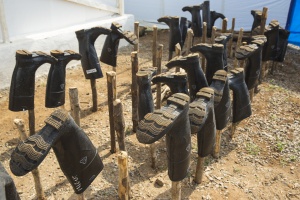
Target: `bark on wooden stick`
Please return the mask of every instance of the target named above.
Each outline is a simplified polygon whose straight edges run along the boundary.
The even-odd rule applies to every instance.
[[[71,111],[70,113],[72,117],[78,126],[80,126],[80,107],[78,95],[78,89],[74,87],[70,87],[72,88],[69,88],[69,95]]]
[[[175,46],[175,52],[176,56],[181,56],[181,47],[179,43],[178,42]],[[176,72],[180,72],[180,67],[176,67]]]
[[[153,26],[153,36],[152,51],[152,63],[153,67],[156,67],[157,65],[157,26]]]
[[[117,134],[117,136],[119,148],[120,151],[126,151],[125,142],[125,121],[123,113],[123,106],[120,100],[121,99],[116,99],[113,104],[113,113],[115,130]]]
[[[254,92],[254,88],[249,90],[250,97],[250,101],[253,103]]]
[[[213,152],[213,157],[215,158],[219,158],[220,153],[221,143],[222,130],[217,130],[216,133],[216,137],[215,148]]]
[[[92,112],[96,112],[97,110],[97,94],[96,83],[96,79],[90,79],[90,83],[92,92],[92,104],[93,102],[92,107]]]
[[[192,29],[189,28],[187,32],[187,45],[186,54],[187,56],[190,52],[190,49],[193,45],[193,40],[194,34],[192,30]]]
[[[196,173],[194,181],[195,182],[198,184],[200,184],[202,181],[204,170],[204,165],[205,157],[202,157],[198,156],[196,169]]]
[[[137,132],[136,131],[138,124],[138,102],[137,85],[137,79],[136,74],[138,71],[139,66],[138,65],[138,53],[135,51],[131,53],[132,71],[132,82],[131,87],[132,105],[132,116],[133,128],[133,132]]]
[[[232,45],[233,41],[233,37],[235,26],[235,18],[232,18],[232,23],[231,32],[232,36],[230,40],[229,39],[228,51],[228,55],[231,59],[233,56]]]
[[[228,32],[227,31],[227,29],[228,19],[226,18],[224,18],[222,22],[222,28],[221,32],[224,33]]]
[[[160,44],[158,50],[157,67],[157,74],[161,74],[162,70],[161,64],[162,60],[163,46],[164,45]],[[161,107],[161,85],[159,82],[156,87],[157,88],[156,101],[156,109],[160,109]]]
[[[176,182],[172,181],[172,190],[171,188],[172,198],[170,199],[175,200],[181,200],[181,182],[179,181]]]
[[[230,138],[234,138],[233,137],[235,133],[237,125],[238,127],[239,122],[235,123],[232,123],[231,126],[231,131]]]
[[[136,36],[138,39],[137,45],[136,43],[134,46],[134,51],[137,51],[138,53],[139,49],[139,22],[135,22],[134,25],[134,32]]]
[[[118,193],[119,199],[124,200],[128,200],[129,198],[129,189],[130,191],[129,183],[128,166],[128,157],[127,152],[121,150],[118,156],[119,175],[118,183],[119,183]]]
[[[264,7],[262,13],[261,23],[260,28],[260,35],[264,35],[265,26],[266,24],[267,16],[268,8],[266,7]]]
[[[117,83],[115,83],[116,73],[112,71],[106,73],[107,79],[107,87],[108,105],[109,113],[110,131],[111,144],[111,148],[110,152],[113,153],[117,152],[116,151],[115,130],[113,114],[113,106],[114,90],[115,86],[113,86]]]
[[[44,192],[42,186],[40,177],[38,168],[35,169],[31,171],[31,172],[33,176],[35,187],[37,198],[39,200],[45,200]],[[25,140],[27,139],[27,135],[25,129],[24,121],[20,119],[15,119],[14,122],[20,134],[20,138],[21,140]]]
[[[212,44],[216,43],[215,42],[215,40],[217,28],[218,27],[214,26],[212,28],[211,43]]]
[[[205,43],[206,43],[207,37],[207,23],[205,22],[203,22],[203,26],[202,31],[203,29],[202,36],[202,41],[200,42]],[[201,59],[201,66],[204,73],[206,72],[206,60],[204,56],[202,54]]]
[[[243,28],[241,28],[239,32],[238,39],[236,45],[235,50],[238,50],[242,43],[243,33]],[[240,67],[238,65],[238,61],[235,57],[234,64],[234,68]]]

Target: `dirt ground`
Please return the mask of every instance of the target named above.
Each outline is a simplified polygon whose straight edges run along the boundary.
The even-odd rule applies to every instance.
[[[230,126],[224,129],[221,145],[221,154],[220,159],[206,158],[203,182],[198,185],[193,182],[197,159],[197,137],[192,134],[192,152],[189,174],[182,182],[182,199],[300,199],[300,78],[300,50],[288,48],[285,62],[279,64],[273,75],[269,74],[260,86],[260,92],[255,95],[252,105],[252,116],[239,124],[233,139],[229,138]],[[157,144],[158,154],[156,169],[152,169],[150,165],[151,160],[149,146],[141,144],[137,141],[135,133],[132,133],[130,85],[131,87],[131,59],[130,54],[133,49],[132,45],[119,50],[117,73],[117,86],[118,98],[123,102],[126,127],[126,146],[129,157],[129,173],[132,199],[171,199],[171,183],[167,174],[167,169],[165,139],[161,139]],[[110,145],[108,113],[106,83],[106,77],[97,80],[98,100],[98,111],[94,113],[90,111],[92,101],[90,83],[84,76],[80,66],[72,66],[67,71],[67,87],[77,87],[79,91],[80,106],[82,111],[81,118],[81,126],[97,148],[104,163],[104,169],[84,193],[85,199],[118,199],[118,178],[117,153],[110,154]],[[0,160],[12,177],[15,183],[21,199],[36,199],[33,179],[31,173],[21,177],[14,176],[9,169],[10,155],[19,141],[19,133],[12,121],[17,118],[24,120],[28,131],[28,112],[13,112],[8,110],[8,103],[9,89],[3,89],[0,94],[0,102],[1,116],[0,125],[1,129],[0,140]],[[77,199],[70,184],[62,172],[52,150],[39,167],[42,184],[47,199]],[[44,121],[54,109],[45,108],[44,106],[47,77],[44,76],[36,80],[35,102],[36,132],[44,126]],[[148,31],[145,36],[140,38],[140,44],[139,61],[140,67],[152,65],[152,32]],[[163,30],[158,33],[158,42],[164,44],[163,65],[168,59],[168,32]],[[101,67],[104,73],[111,71],[111,67],[102,63]],[[66,99],[65,109],[70,110],[68,93]],[[160,180],[163,184],[157,184]]]

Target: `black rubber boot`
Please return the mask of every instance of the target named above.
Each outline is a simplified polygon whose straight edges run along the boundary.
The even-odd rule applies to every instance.
[[[199,157],[205,157],[209,155],[212,151],[214,149],[216,132],[215,118],[214,107],[214,89],[206,87],[200,90],[197,94],[197,99],[190,104],[189,115],[191,126],[192,133],[197,133],[198,153]]]
[[[92,27],[94,28],[87,29],[83,29],[75,32],[79,45],[79,52],[82,56],[81,61],[82,68],[86,79],[96,79],[104,77],[101,69],[97,54],[94,44],[96,40],[101,34],[108,35],[111,31],[112,30],[102,27]]]
[[[207,24],[207,28],[208,30],[208,27],[212,27],[211,24],[210,8],[210,1],[205,1],[201,4],[202,12],[202,16],[203,22],[206,22]],[[209,31],[207,30],[207,34]]]
[[[184,72],[167,72],[154,76],[152,79],[152,83],[154,84],[161,83],[165,83],[170,89],[172,94],[179,93],[181,93],[188,94],[187,81],[187,74]]]
[[[181,44],[181,48],[182,50],[185,42],[185,41],[187,33],[188,27],[189,29],[191,25],[190,22],[186,19],[188,18],[182,17],[180,19],[180,25],[181,37],[181,41],[180,46]]]
[[[107,36],[101,52],[100,61],[112,66],[115,67],[117,66],[117,58],[119,43],[120,39],[124,39],[132,45],[137,44],[138,40],[137,36],[132,32],[128,31],[124,31],[120,28],[123,26],[116,22],[111,23],[111,31]]]
[[[278,52],[277,53],[277,48],[279,36],[279,25],[278,21],[274,20],[272,20],[268,26],[266,28],[264,34],[267,38],[267,41],[263,49],[262,60],[262,61],[275,60],[277,56]]]
[[[178,42],[182,48],[182,38],[181,31],[179,23],[179,17],[177,16],[166,16],[162,17],[157,20],[158,22],[162,22],[166,23],[169,27],[170,31],[169,32],[169,51],[171,52],[175,51],[175,46]]]
[[[285,57],[286,52],[288,43],[288,38],[290,34],[290,31],[288,30],[286,30],[281,27],[279,27],[279,35],[278,46],[277,44],[278,51],[277,58],[274,60],[278,62],[283,62]]]
[[[10,166],[11,172],[17,176],[22,176],[36,168],[44,159],[52,146],[58,160],[60,167],[72,186],[76,193],[82,193],[90,184],[101,171],[103,168],[103,164],[97,152],[97,150],[93,145],[82,129],[77,125],[67,111],[59,110],[55,110],[45,121],[46,125],[36,134],[29,137],[18,145],[11,155]]]
[[[257,28],[257,27],[261,25],[262,13],[262,11],[260,10],[251,10],[251,15],[252,15],[254,19],[253,20],[252,29],[251,27],[251,32]]]
[[[45,63],[54,64],[57,60],[57,59],[43,52],[39,51],[30,52],[25,50],[16,50],[16,64],[13,73],[11,81],[10,91],[9,98],[9,110],[13,111],[17,111],[30,110],[34,109],[34,102],[35,80],[35,73],[38,68]]]
[[[166,134],[167,134],[166,139],[167,152],[168,164],[168,174],[171,181],[180,181],[186,177],[188,170],[190,161],[191,141],[190,124],[188,116],[189,104],[189,97],[185,94],[180,93],[176,93],[169,97],[166,105],[159,110],[156,110],[152,113],[147,114],[144,119],[140,121],[138,127],[136,135],[139,142],[146,144],[150,144],[158,140]]]
[[[152,77],[156,75],[157,73],[157,67],[140,67],[138,71],[143,71],[150,72],[150,73]]]
[[[215,43],[222,44],[224,47],[223,61],[224,65],[224,68],[227,72],[227,56],[228,58],[227,51],[227,45],[228,41],[232,38],[232,34],[230,33],[222,33],[221,35],[215,38]]]
[[[206,68],[206,77],[208,84],[211,84],[212,78],[215,72],[218,70],[224,69],[224,60],[223,62],[224,46],[221,44],[213,44],[213,45],[205,43],[199,43],[201,44],[194,45],[190,50],[193,52],[199,52],[203,55],[204,55],[207,61]]]
[[[248,117],[252,115],[250,98],[248,89],[244,79],[244,72],[243,68],[237,68],[235,69],[230,71],[231,73],[229,76],[229,86],[230,88],[233,92],[233,108],[232,119],[232,123],[237,123]]]
[[[201,5],[195,5],[191,6],[186,6],[182,8],[182,11],[188,11],[190,12],[192,16],[190,17],[192,18],[191,29],[193,30],[194,36],[195,37],[201,37],[202,35],[202,22],[200,12],[201,8],[202,9]]]
[[[220,18],[223,20],[224,18],[225,20],[225,16],[221,13],[219,13],[215,11],[210,11],[211,24],[210,27],[208,25],[207,30],[207,36],[210,37],[211,37],[212,29],[214,25],[216,20]]]
[[[170,69],[174,67],[180,67],[184,69],[187,74],[188,78],[189,86],[189,90],[191,101],[195,100],[196,94],[200,89],[204,87],[208,87],[208,84],[204,74],[201,67],[200,68],[199,55],[195,53],[194,54],[190,54],[187,56],[182,57],[184,56],[175,57],[166,64],[166,67]]]
[[[49,53],[58,60],[56,63],[52,64],[51,65],[50,69],[48,74],[46,91],[45,106],[48,108],[54,108],[65,104],[65,87],[66,71],[66,67],[68,63],[72,60],[79,60],[81,59],[81,55],[71,50],[65,50],[64,52],[57,50],[53,50]]]
[[[151,71],[138,71],[137,75],[136,73],[137,78],[138,90],[138,100],[139,98],[138,105],[138,110],[139,120],[142,120],[146,114],[151,113],[152,113],[154,109],[154,105],[151,88],[151,77],[152,79]]]
[[[3,166],[1,162],[0,163],[0,199],[3,200],[20,200],[20,198],[17,191],[14,183],[13,180],[7,172]]]
[[[227,75],[227,72],[224,70],[218,70],[213,77],[211,86],[210,87],[214,89],[214,107],[216,124],[216,128],[217,130],[221,130],[225,128],[228,123],[230,119],[231,113],[231,104],[229,86]]]

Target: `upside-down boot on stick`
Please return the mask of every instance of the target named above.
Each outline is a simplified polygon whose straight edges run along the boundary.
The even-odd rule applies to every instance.
[[[66,67],[68,63],[72,60],[79,60],[81,59],[81,55],[71,50],[65,50],[64,52],[57,50],[53,50],[49,53],[59,61],[53,64],[52,63],[48,74],[46,90],[45,106],[48,108],[54,108],[65,104],[65,87],[66,71]]]
[[[227,45],[228,41],[232,38],[232,34],[230,33],[222,33],[221,35],[215,38],[215,43],[222,44],[224,47],[224,52],[223,56],[224,68],[226,72],[227,70]]]
[[[224,46],[221,44],[215,44],[199,43],[201,44],[194,45],[190,50],[193,52],[199,52],[203,55],[204,55],[207,61],[206,68],[206,77],[208,84],[211,84],[212,78],[215,72],[218,70],[224,69],[224,62],[223,58],[224,50]]]
[[[188,116],[188,111],[189,99],[188,95],[180,93],[176,93],[169,97],[165,106],[158,110],[156,110],[152,113],[148,113],[143,120],[140,121],[138,126],[137,133],[137,138],[139,142],[146,144],[150,144],[158,140],[166,134],[167,134],[166,139],[167,152],[168,164],[168,172],[169,178],[173,181],[179,181],[186,177],[188,171],[190,158],[191,144],[190,124]]]
[[[251,31],[252,34],[252,31],[256,29],[257,27],[261,25],[262,15],[262,11],[260,10],[251,10],[251,15],[252,15],[254,19],[253,20]]]
[[[181,44],[181,48],[182,50],[185,42],[185,41],[187,33],[188,28],[190,28],[190,24],[191,25],[189,21],[186,19],[188,18],[182,17],[180,19],[180,25],[181,37],[181,41],[180,46]]]
[[[212,27],[211,24],[210,8],[210,1],[205,1],[201,4],[202,12],[202,16],[203,22],[206,22],[207,23],[207,27]]]
[[[288,38],[290,34],[290,31],[288,30],[286,30],[281,27],[279,27],[279,38],[277,47],[278,49],[278,54],[276,59],[275,60],[275,61],[282,62],[284,61],[284,58],[286,53],[288,42]]]
[[[184,69],[188,76],[189,90],[191,101],[196,97],[196,93],[202,88],[208,86],[208,84],[199,62],[199,55],[195,53],[191,54],[187,55],[189,56],[181,56],[175,57],[166,64],[166,67],[170,69],[174,67],[180,67]]]
[[[96,79],[104,77],[101,69],[97,54],[94,44],[96,40],[101,34],[108,35],[111,31],[112,30],[102,27],[92,27],[94,28],[87,29],[83,29],[75,32],[79,45],[79,52],[82,56],[81,61],[83,71],[86,79]]]
[[[9,110],[13,111],[17,111],[30,110],[34,109],[34,102],[35,80],[35,73],[38,68],[45,63],[54,64],[57,60],[57,59],[43,52],[39,51],[30,52],[25,50],[16,50],[16,64],[13,73],[11,81],[10,91],[9,98]]]
[[[185,72],[167,72],[154,76],[152,79],[152,83],[154,84],[161,83],[165,83],[170,89],[172,94],[179,93],[181,93],[188,94],[187,81],[187,76]]]
[[[267,41],[265,45],[264,46],[262,56],[262,61],[275,60],[277,56],[278,52],[277,53],[277,48],[279,36],[279,22],[275,20],[272,20],[268,26],[266,28],[264,34],[267,38]]]
[[[225,16],[221,13],[219,13],[215,11],[210,11],[210,24],[211,22],[210,26],[207,26],[207,36],[210,37],[211,37],[212,29],[214,25],[216,20],[220,18],[223,20],[224,18],[225,20]]]
[[[123,26],[116,22],[113,22],[110,27],[111,31],[107,36],[101,52],[100,61],[112,66],[115,67],[117,66],[117,58],[119,43],[120,39],[124,39],[132,45],[133,45],[137,44],[138,40],[137,36],[132,32],[128,31],[124,31],[120,28]]]
[[[210,87],[214,89],[214,107],[216,123],[216,128],[217,130],[221,130],[225,128],[228,123],[230,119],[231,113],[231,104],[229,86],[227,75],[227,72],[224,70],[218,70],[213,77]]]
[[[191,13],[192,17],[191,24],[191,28],[193,31],[195,37],[201,37],[202,35],[202,22],[200,13],[201,7],[201,5],[194,5],[192,6],[186,6],[182,8],[182,11],[189,11]]]
[[[231,73],[229,76],[229,86],[230,88],[233,92],[233,104],[232,123],[237,123],[248,117],[252,115],[250,98],[248,89],[244,79],[244,72],[243,68],[237,68],[235,69],[230,71]]]
[[[20,200],[20,198],[17,191],[14,183],[13,180],[7,172],[3,166],[1,162],[0,163],[0,199],[3,200]]]

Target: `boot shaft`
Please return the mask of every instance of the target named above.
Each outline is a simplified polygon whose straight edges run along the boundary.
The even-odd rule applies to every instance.
[[[266,28],[264,34],[267,38],[267,41],[263,49],[263,51],[262,60],[265,61],[271,60],[275,60],[278,52],[277,53],[277,48],[279,36],[279,25],[278,21],[274,20],[270,22],[270,23]]]
[[[221,13],[219,13],[215,11],[210,11],[210,16],[211,22],[210,26],[207,26],[207,36],[210,37],[211,37],[212,29],[214,25],[216,20],[220,18],[223,20],[224,18],[225,20],[225,16]]]
[[[222,33],[221,35],[215,38],[215,43],[220,44],[222,44],[224,46],[223,57],[224,68],[227,68],[227,45],[228,41],[232,38],[232,34],[230,33]]]
[[[260,10],[251,10],[251,14],[253,17],[253,21],[252,25],[251,32],[256,28],[261,25],[262,13],[262,11]]]
[[[188,11],[190,12],[192,16],[190,17],[192,18],[191,23],[191,29],[193,30],[194,36],[195,37],[201,37],[202,35],[202,21],[200,13],[201,7],[201,5],[196,5],[192,6],[186,6],[182,8],[182,11]]]
[[[0,163],[0,199],[6,200],[20,200],[20,199],[19,195],[17,191],[14,183],[13,180],[7,172],[3,166],[1,162]]]
[[[290,31],[288,30],[286,30],[281,27],[279,28],[279,32],[278,49],[278,53],[276,61],[281,62],[283,62],[285,57],[286,52],[288,43],[288,38],[290,34]]]

